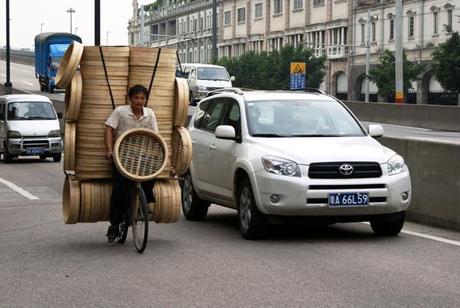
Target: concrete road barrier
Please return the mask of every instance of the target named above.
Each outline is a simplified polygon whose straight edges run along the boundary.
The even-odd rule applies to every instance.
[[[460,143],[442,142],[432,142],[420,139],[412,138],[405,138],[383,137],[378,140],[386,146],[394,150],[403,156],[410,170],[412,183],[412,201],[407,213],[408,220],[445,228],[460,230]]]
[[[365,121],[383,123],[426,128],[433,129],[453,131],[460,131],[460,106],[419,105],[409,104],[377,103],[368,103],[362,102],[346,101],[345,103],[361,121]]]

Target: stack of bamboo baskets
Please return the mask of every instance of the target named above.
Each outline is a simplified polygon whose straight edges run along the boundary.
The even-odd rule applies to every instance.
[[[108,221],[110,212],[112,162],[105,159],[105,149],[104,140],[105,122],[113,110],[108,82],[112,91],[115,107],[128,104],[127,91],[133,85],[140,84],[151,90],[147,105],[154,110],[160,134],[166,142],[169,155],[165,169],[156,179],[154,189],[157,203],[151,204],[153,213],[151,220],[160,223],[170,223],[178,220],[180,213],[181,195],[177,177],[185,173],[191,161],[192,147],[190,136],[184,126],[187,118],[188,104],[188,86],[186,80],[175,77],[176,63],[176,49],[167,49],[136,47],[103,47],[83,46],[74,42],[65,55],[58,73],[57,83],[59,87],[66,88],[66,111],[64,169],[66,176],[63,194],[63,211],[65,223]],[[102,58],[105,62],[107,77],[104,68]]]

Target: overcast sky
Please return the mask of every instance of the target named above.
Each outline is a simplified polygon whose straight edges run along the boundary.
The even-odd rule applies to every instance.
[[[94,0],[10,0],[10,43],[12,47],[19,48],[28,48],[33,49],[35,35],[40,34],[41,23],[44,23],[43,28],[43,32],[70,32],[70,14],[66,12],[71,7],[77,12],[73,14],[72,26],[74,34],[77,26],[77,34],[82,38],[84,45],[94,45]],[[110,31],[107,42],[111,45],[128,45],[128,40],[127,29],[128,21],[132,15],[132,0],[101,0],[101,44],[106,45],[107,31]],[[0,0],[0,46],[6,45],[6,0]],[[139,5],[153,2],[153,0],[138,0]]]

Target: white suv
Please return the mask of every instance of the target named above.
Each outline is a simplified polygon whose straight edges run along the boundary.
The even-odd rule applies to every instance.
[[[238,210],[239,229],[245,239],[263,236],[267,224],[303,218],[325,223],[369,221],[375,233],[381,235],[397,235],[401,230],[411,198],[411,183],[408,169],[402,157],[382,145],[373,138],[383,136],[383,127],[370,124],[367,131],[347,107],[337,99],[319,92],[243,91],[236,89],[226,89],[201,101],[191,120],[189,128],[193,144],[193,159],[182,188],[182,206],[185,217],[190,220],[201,220],[205,218],[210,204],[214,203]]]

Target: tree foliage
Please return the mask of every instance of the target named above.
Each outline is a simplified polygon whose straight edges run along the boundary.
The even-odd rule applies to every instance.
[[[460,92],[460,36],[458,32],[453,32],[448,40],[436,47],[432,55],[433,61],[433,72],[435,77],[439,81],[443,88],[449,91]]]
[[[378,88],[378,93],[380,96],[387,97],[395,92],[395,58],[394,53],[386,49],[383,54],[379,58],[379,63],[373,68],[369,70],[368,78],[376,84]],[[403,84],[404,92],[407,93],[408,89],[411,88],[411,84],[424,69],[424,65],[407,60],[406,54],[403,52]]]
[[[272,90],[281,89],[289,89],[290,67],[290,62],[304,62],[307,64],[306,79],[307,87],[313,87],[318,88],[324,77],[324,65],[325,57],[318,58],[314,57],[312,50],[303,48],[302,46],[295,48],[292,46],[285,46],[279,51],[255,53],[250,51],[237,58],[222,58],[218,60],[216,64],[226,67],[231,75],[236,77],[233,86],[254,89]]]

